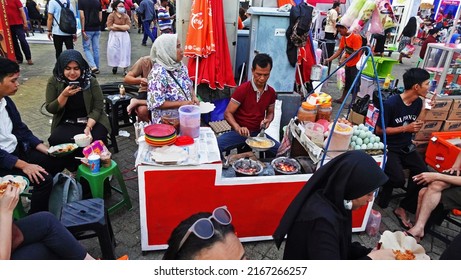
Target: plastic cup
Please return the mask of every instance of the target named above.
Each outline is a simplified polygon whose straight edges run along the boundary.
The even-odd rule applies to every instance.
[[[199,137],[200,133],[200,118],[201,116],[200,111],[200,107],[195,105],[184,105],[179,107],[180,131],[182,136],[189,136],[193,138]]]
[[[88,158],[88,162],[90,169],[92,173],[98,173],[100,170],[100,156],[98,155],[90,155]]]

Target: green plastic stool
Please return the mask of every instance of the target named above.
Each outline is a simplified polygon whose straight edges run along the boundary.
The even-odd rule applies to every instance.
[[[32,194],[28,191],[28,187],[24,192],[20,194],[19,200],[13,212],[13,218],[14,220],[18,220],[22,218],[27,216],[27,212],[26,212],[22,203],[22,197],[26,197],[30,199],[32,196]]]
[[[120,188],[117,188],[111,185],[111,188],[117,192],[123,195],[123,199],[108,209],[109,214],[110,214],[121,208],[126,205],[129,211],[132,209],[132,205],[123,177],[117,164],[115,161],[111,160],[111,166],[106,168],[101,166],[100,172],[96,173],[92,173],[89,167],[83,164],[81,164],[78,168],[76,179],[80,182],[82,177],[88,181],[93,198],[104,198],[104,180],[112,175],[118,180]]]

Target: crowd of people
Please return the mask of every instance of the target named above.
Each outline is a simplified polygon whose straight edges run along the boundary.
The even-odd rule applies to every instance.
[[[422,105],[429,89],[429,74],[425,69],[411,68],[403,74],[404,92],[384,101],[384,128],[379,121],[375,130],[378,135],[386,133],[388,147],[387,162],[383,171],[372,157],[361,151],[350,151],[336,157],[317,170],[289,205],[273,235],[277,248],[285,241],[283,259],[304,259],[308,260],[395,259],[394,251],[387,249],[369,248],[352,241],[352,211],[369,204],[377,194],[378,206],[388,208],[393,190],[405,184],[403,169],[409,169],[411,175],[404,198],[393,212],[405,233],[419,241],[424,237],[426,224],[433,210],[441,202],[445,209],[461,208],[460,176],[461,168],[461,152],[451,169],[445,174],[430,172],[412,143],[412,135],[422,128],[421,118],[426,112]],[[73,156],[53,157],[48,154],[48,146],[38,139],[21,119],[19,111],[11,98],[19,89],[20,56],[14,61],[0,57],[0,116],[4,124],[0,128],[0,176],[13,174],[27,177],[34,186],[28,217],[13,221],[13,211],[19,200],[19,189],[8,186],[0,196],[0,259],[94,259],[48,210],[48,201],[52,187],[52,177],[64,169],[74,172],[80,163]],[[115,75],[118,68],[124,69],[124,83],[139,86],[139,96],[131,100],[127,110],[136,113],[139,120],[159,123],[161,110],[176,109],[183,105],[200,104],[183,59],[182,43],[174,31],[172,22],[176,18],[169,13],[169,1],[161,0],[156,13],[152,0],[144,0],[137,5],[127,1],[115,0],[107,5],[113,10],[107,15],[106,24],[108,31],[108,63]],[[86,60],[81,53],[73,49],[76,34],[63,34],[56,19],[60,14],[61,5],[50,2],[48,8],[48,38],[54,42],[56,62],[46,87],[45,108],[53,116],[48,144],[53,146],[68,142],[75,134],[84,134],[107,143],[107,136],[111,129],[108,118],[104,111],[103,94],[96,77],[100,73],[99,50],[100,24],[104,17],[103,4],[86,1],[78,6],[82,21],[82,42]],[[241,260],[246,259],[245,251],[235,232],[230,209],[222,205],[211,212],[200,212],[184,218],[172,232],[164,256],[165,260],[209,260],[224,259]],[[259,52],[252,61],[252,78],[235,89],[223,116],[233,129],[217,138],[220,151],[224,152],[243,143],[273,122],[276,92],[268,83],[273,65],[272,56]],[[153,43],[149,55],[143,56],[132,66],[130,59],[132,46],[128,32],[132,27],[133,14],[137,14],[136,20],[142,22],[144,33],[141,45],[145,45],[149,37]],[[330,62],[345,51],[344,60],[362,46],[362,36],[349,33],[346,26],[335,22],[335,33],[341,35],[339,50],[325,61]],[[460,259],[461,238],[457,237],[442,255],[441,259]],[[350,58],[346,65],[346,89],[350,88],[357,74],[356,60]],[[412,27],[405,30],[400,41],[407,45],[415,31]],[[161,35],[152,34],[152,24],[158,20]],[[274,140],[275,144],[269,154],[275,156],[280,144]],[[408,212],[416,214],[415,225],[409,220]],[[342,103],[346,95],[346,90],[337,102]],[[31,60],[30,54],[24,53],[27,61]],[[337,13],[338,5],[331,8]],[[437,33],[430,31],[429,37]]]

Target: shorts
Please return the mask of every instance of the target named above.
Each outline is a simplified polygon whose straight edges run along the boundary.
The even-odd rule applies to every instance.
[[[354,81],[359,72],[359,71],[356,66],[352,66],[352,67],[345,66],[345,89],[348,90],[351,88]],[[359,79],[357,81],[355,89],[351,92],[354,96],[357,93],[360,87],[360,80],[361,82],[360,76]]]
[[[138,97],[137,95],[136,99],[143,100],[147,100],[147,92],[138,92]]]
[[[461,186],[456,185],[452,185],[451,187],[442,191],[441,201],[443,205],[444,209],[448,210],[457,209],[461,209]]]

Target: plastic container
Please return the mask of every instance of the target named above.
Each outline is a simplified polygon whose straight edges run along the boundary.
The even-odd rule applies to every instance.
[[[305,132],[306,136],[308,136],[310,140],[320,147],[322,147],[324,140],[324,129],[323,125],[316,123],[310,122],[304,124]]]
[[[317,81],[321,79],[322,75],[322,65],[318,64],[311,67],[311,73],[310,77],[311,81]]]
[[[200,131],[200,110],[199,106],[193,105],[184,105],[179,108],[179,112],[180,130],[180,134],[184,136],[189,136],[193,138],[199,137]]]
[[[179,114],[178,110],[174,109],[169,109],[167,110],[162,110],[161,113],[161,118],[160,122],[164,124],[168,124],[173,126],[176,130],[177,133],[179,133],[180,125]]]
[[[385,79],[383,86],[383,89],[388,89],[390,86],[391,81],[391,77],[390,74],[388,74]]]
[[[299,121],[304,122],[315,122],[316,120],[317,110],[317,106],[315,105],[313,105],[307,102],[303,102],[301,105],[301,106],[298,111],[297,118],[298,116]]]
[[[376,236],[379,232],[379,230],[381,222],[381,215],[379,211],[372,209],[367,223],[366,229],[366,233],[370,236]]]
[[[330,128],[331,140],[328,148],[327,155],[332,158],[333,158],[339,155],[348,150],[351,140],[353,133],[353,128],[346,124],[341,123],[337,123],[333,132],[330,124]],[[324,147],[327,145],[328,137],[324,143]]]
[[[330,121],[332,112],[332,109],[331,102],[327,103],[324,103],[319,105],[317,113],[317,117],[316,120],[323,119],[329,121]]]

